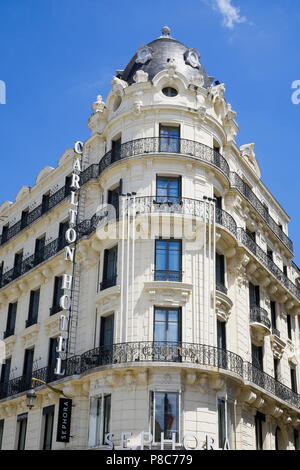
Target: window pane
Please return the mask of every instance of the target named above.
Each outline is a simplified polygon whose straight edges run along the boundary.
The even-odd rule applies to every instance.
[[[155,418],[154,424],[155,428],[155,441],[160,443],[161,439],[161,433],[164,433],[164,438],[172,440],[172,433],[176,433],[176,440],[178,443],[179,437],[179,394],[172,392],[164,393],[166,392],[156,392],[155,395],[155,410],[154,408]]]
[[[93,397],[90,401],[89,427],[89,436],[88,443],[89,447],[100,446],[101,422],[101,415],[102,397]]]
[[[218,427],[219,435],[218,433],[219,443],[219,448],[223,448],[225,442],[226,436],[226,431],[225,410],[225,400],[219,397],[218,402]]]

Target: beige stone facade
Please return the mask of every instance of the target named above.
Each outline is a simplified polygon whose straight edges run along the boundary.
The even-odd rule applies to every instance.
[[[0,412],[3,449],[17,449],[20,444],[21,421],[27,418],[25,449],[50,448],[46,438],[47,410],[51,411],[54,421],[50,440],[52,449],[103,448],[105,433],[113,433],[111,439],[118,449],[121,445],[121,432],[131,432],[127,446],[140,447],[142,431],[153,434],[153,447],[160,446],[158,437],[165,429],[165,439],[171,439],[174,431],[177,448],[182,444],[184,435],[194,433],[203,447],[208,435],[218,449],[226,443],[237,449],[294,449],[300,445],[298,434],[300,429],[299,360],[300,271],[293,262],[293,247],[288,235],[289,217],[263,183],[253,144],[237,146],[235,139],[238,129],[236,114],[226,100],[224,85],[201,80],[202,69],[184,54],[185,66],[196,72],[192,78],[182,71],[177,44],[165,31],[162,37],[150,45],[152,57],[138,67],[131,83],[120,73],[115,77],[105,103],[98,97],[88,124],[92,136],[85,142],[77,224],[79,237],[76,246],[76,281],[78,285],[78,317],[73,329],[75,350],[67,357],[66,376],[54,376],[50,350],[60,333],[60,310],[55,302],[55,279],[72,271],[64,256],[62,223],[69,221],[70,195],[67,177],[71,175],[75,153],[71,148],[63,153],[56,168],[46,167],[39,174],[33,187],[22,186],[14,202],[4,202],[0,208],[2,235],[0,250],[2,269],[0,296],[0,330],[4,333],[7,365],[2,365]],[[26,405],[26,391],[31,386],[25,372],[41,378],[73,399],[70,443],[55,442],[59,394],[44,386],[36,387],[37,401],[30,411]],[[99,205],[109,203],[121,193],[117,222],[100,218]],[[169,61],[161,63],[153,78],[143,65],[149,64],[161,48],[167,48],[171,44]],[[123,200],[129,203],[129,229],[122,211]],[[120,239],[123,230],[130,233],[130,241]],[[179,241],[180,252],[173,253],[173,241]],[[195,445],[195,438],[189,437],[189,446]]]

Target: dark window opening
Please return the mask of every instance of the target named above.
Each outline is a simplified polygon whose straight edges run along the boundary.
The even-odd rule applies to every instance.
[[[28,414],[26,413],[17,416],[18,437],[17,450],[25,450],[26,435],[27,427],[27,420]]]
[[[250,281],[249,284],[249,295],[250,309],[253,307],[260,307],[260,291],[259,286],[253,285]]]
[[[260,370],[263,371],[263,347],[261,346],[257,346],[253,344],[252,345],[252,362],[253,366],[254,366]]]
[[[114,341],[114,314],[113,314],[106,317],[101,317],[100,339],[100,346],[109,346],[113,345]]]
[[[58,277],[56,275],[54,282],[54,288],[53,295],[52,306],[50,309],[50,315],[53,315],[63,309],[60,306],[60,300],[64,293],[64,291],[62,288],[62,282],[63,278],[62,276]]]
[[[7,319],[6,330],[4,334],[4,338],[6,338],[13,335],[15,330],[16,317],[17,309],[17,302],[13,303],[11,303],[9,304],[8,313]]]
[[[26,322],[26,328],[36,323],[37,323],[38,313],[39,307],[40,289],[33,291],[30,292],[30,298],[29,307],[28,318]]]
[[[24,357],[23,374],[24,378],[23,378],[26,389],[30,389],[31,387],[31,380],[33,367],[34,349],[34,348],[30,349],[26,349]]]
[[[112,141],[111,156],[111,162],[113,162],[117,161],[121,159],[121,138]]]
[[[42,198],[42,214],[43,214],[48,211],[49,207],[49,202],[50,194],[48,193],[49,194],[44,194]]]
[[[21,222],[20,229],[22,229],[28,225],[28,214],[29,212],[27,208],[26,210],[22,211],[21,218]]]
[[[287,325],[288,339],[292,340],[292,330],[291,317],[288,313],[287,316]]]
[[[54,372],[56,367],[56,361],[58,356],[58,352],[56,351],[58,344],[58,342],[57,338],[50,338],[49,344],[48,365],[47,382],[51,382],[55,380],[56,376]]]
[[[295,394],[296,392],[297,394],[297,381],[296,370],[295,368],[291,368],[290,370],[291,380],[291,388]]]
[[[65,235],[69,227],[69,222],[67,221],[65,222],[61,222],[59,225],[59,233],[58,248],[59,250],[63,249],[66,245],[67,243],[65,237]]]
[[[171,87],[166,87],[162,89],[162,93],[166,96],[170,97],[174,97],[178,95],[178,91],[175,88]]]
[[[43,408],[44,430],[43,446],[43,450],[51,450],[52,446],[53,427],[54,419],[55,405],[51,405]]]
[[[265,415],[259,412],[257,412],[255,416],[255,425],[256,445],[256,449],[259,450],[263,450],[263,422],[265,422]]]
[[[14,265],[13,272],[14,278],[15,278],[21,275],[22,269],[22,263],[23,255],[23,251],[19,253],[17,253],[15,254],[14,261]]]
[[[174,433],[176,437],[175,441],[179,442],[179,394],[176,392],[151,392],[151,405],[153,416],[152,434],[156,443],[160,442],[162,432],[164,439],[171,440]]]
[[[2,230],[1,243],[2,244],[6,242],[8,238],[8,231],[9,227],[10,226],[7,225],[3,226]]]
[[[44,262],[45,246],[46,238],[44,235],[42,238],[38,239],[36,239],[35,246],[35,253],[34,251],[35,263],[37,264],[42,262],[43,260]]]
[[[104,252],[103,278],[103,279],[100,285],[100,291],[105,289],[116,285],[117,277],[117,261],[118,247],[117,245],[109,249],[105,249]]]
[[[216,253],[216,286],[217,290],[224,291],[225,285],[225,259],[224,255],[219,255],[221,254]]]

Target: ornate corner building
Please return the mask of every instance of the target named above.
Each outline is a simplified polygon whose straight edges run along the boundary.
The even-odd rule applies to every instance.
[[[125,69],[117,71],[105,103],[99,95],[88,123],[92,135],[84,142],[76,223],[75,260],[72,271],[65,255],[66,233],[70,225],[70,199],[72,195],[72,169],[75,153],[71,148],[63,153],[56,168],[46,167],[40,172],[33,187],[22,186],[14,202],[4,202],[0,208],[0,329],[3,335],[5,358],[1,370],[0,399],[0,438],[2,449],[104,449],[109,439],[118,449],[124,445],[124,432],[127,447],[140,448],[143,438],[147,447],[160,448],[162,438],[166,447],[205,446],[207,435],[216,448],[249,449],[300,449],[299,351],[300,270],[293,262],[293,245],[288,235],[289,217],[261,180],[261,174],[252,143],[238,147],[235,140],[238,130],[235,113],[224,97],[226,87],[208,76],[201,63],[198,51],[187,47],[171,37],[166,26],[161,37],[139,48]],[[73,279],[67,347],[63,360],[63,375],[55,374],[63,309],[60,299],[64,292],[63,274],[73,272]],[[56,441],[59,396],[56,388],[72,399],[71,433],[67,443]],[[26,396],[33,377],[44,381],[55,389],[35,383],[36,399],[33,409],[28,409]]]

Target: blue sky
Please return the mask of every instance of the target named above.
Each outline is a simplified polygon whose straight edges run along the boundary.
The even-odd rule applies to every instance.
[[[292,82],[300,79],[299,29],[300,25],[300,1],[294,0],[138,0],[109,2],[100,0],[0,0],[0,79],[7,83],[6,104],[0,105],[1,169],[0,202],[13,199],[22,185],[34,185],[37,174],[46,165],[55,166],[64,150],[73,146],[74,140],[85,140],[91,134],[86,124],[91,112],[90,106],[98,94],[107,95],[115,70],[124,68],[139,46],[159,37],[162,25],[170,25],[172,36],[200,52],[202,62],[208,73],[225,84],[227,99],[238,114],[237,119],[240,129],[237,139],[239,145],[251,142],[256,142],[255,151],[262,170],[262,179],[291,217],[289,233],[295,244],[295,261],[300,265],[300,219],[298,197],[300,167],[298,142],[300,117],[300,105],[291,104]]]

